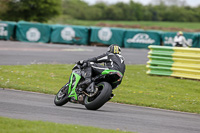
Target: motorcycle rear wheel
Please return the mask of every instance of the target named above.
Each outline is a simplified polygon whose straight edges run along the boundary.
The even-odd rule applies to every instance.
[[[98,84],[97,85],[98,89],[98,93],[95,96],[91,97],[86,96],[84,102],[85,107],[89,110],[96,110],[103,106],[110,98],[112,93],[112,88],[110,84],[106,82],[102,82]]]
[[[61,106],[65,104],[69,101],[67,96],[69,95],[67,93],[69,85],[67,84],[61,88],[56,95],[54,99],[54,104],[57,106]]]

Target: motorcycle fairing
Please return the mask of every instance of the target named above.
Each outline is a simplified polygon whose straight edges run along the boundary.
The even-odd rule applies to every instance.
[[[100,74],[104,75],[111,74],[117,74],[121,79],[123,76],[123,74],[119,71],[115,70],[111,70],[107,69],[109,70],[105,70]]]
[[[120,71],[114,70],[107,69],[109,70],[105,70],[100,74],[105,75],[114,73],[118,73],[121,78],[123,75]]]
[[[68,97],[74,97],[77,101],[77,95],[76,91],[77,83],[78,85],[80,78],[81,80],[81,76],[76,73],[72,73],[70,79],[69,87],[68,92]]]

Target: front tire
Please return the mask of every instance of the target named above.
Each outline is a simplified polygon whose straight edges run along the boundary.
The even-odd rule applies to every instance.
[[[67,84],[61,88],[56,95],[54,99],[54,104],[57,106],[61,106],[65,104],[69,101],[68,98],[68,93],[67,95],[69,85]]]
[[[103,106],[110,98],[112,93],[112,88],[110,84],[106,82],[102,82],[98,84],[97,85],[98,89],[98,93],[95,96],[91,97],[86,96],[84,102],[86,108],[90,110],[96,110]]]

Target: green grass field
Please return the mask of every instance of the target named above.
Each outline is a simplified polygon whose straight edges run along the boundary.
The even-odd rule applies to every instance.
[[[76,133],[80,132],[85,133],[123,133],[127,131],[120,131],[120,129],[113,130],[103,129],[98,128],[90,127],[75,125],[71,125],[54,123],[50,122],[34,121],[23,120],[0,117],[0,133]]]
[[[127,65],[126,71],[122,83],[117,89],[113,90],[116,95],[112,100],[112,102],[124,103],[129,104],[158,108],[174,110],[195,113],[200,113],[200,81],[194,80],[185,79],[181,79],[170,77],[152,76],[146,75],[146,69],[145,65]],[[68,81],[73,65],[31,65],[3,66],[5,65],[0,66],[0,87],[7,88],[12,88],[21,90],[32,91],[51,94],[56,94],[59,89]]]
[[[100,21],[94,21],[78,20],[62,17],[59,18],[48,21],[50,22],[47,23],[52,24],[58,24],[56,23],[63,24],[77,25],[90,26],[95,26],[101,23],[104,23],[114,25],[139,25],[142,27],[140,28],[149,27],[155,27],[172,28],[180,28],[184,30],[185,29],[199,30],[200,32],[200,24],[197,22],[168,22],[150,21],[108,21],[104,20]],[[175,31],[177,30],[175,29],[174,29]]]

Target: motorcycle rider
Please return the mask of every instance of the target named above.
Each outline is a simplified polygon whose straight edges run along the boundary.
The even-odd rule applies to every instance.
[[[183,32],[181,31],[180,30],[174,38],[174,41],[173,46],[176,47],[190,47],[190,46],[187,42],[184,36],[183,37]]]
[[[86,63],[88,67],[85,67],[84,70],[85,74],[82,76],[86,79],[80,84],[82,85],[86,84],[87,85],[91,83],[91,78],[93,74],[96,75],[100,74],[105,70],[117,70],[121,72],[124,76],[125,69],[124,58],[121,54],[121,48],[117,45],[113,44],[109,46],[107,52],[99,56],[91,58],[87,60],[82,60],[77,62],[79,63],[76,64],[83,65],[85,63]],[[104,66],[99,64],[97,63],[104,63]]]

